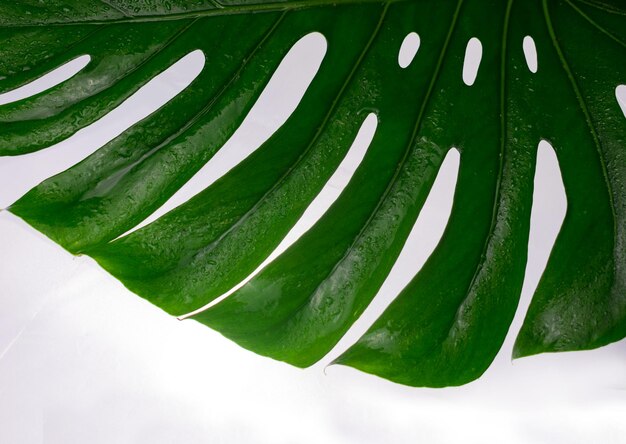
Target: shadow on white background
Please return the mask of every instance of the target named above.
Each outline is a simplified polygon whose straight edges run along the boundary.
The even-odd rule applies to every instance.
[[[566,205],[556,158],[549,144],[540,143],[527,273],[519,309],[503,348],[491,367],[480,380],[460,388],[418,389],[397,385],[346,367],[325,365],[358,338],[418,269],[435,246],[449,213],[459,158],[455,150],[450,152],[433,192],[391,274],[371,306],[326,359],[304,371],[251,353],[194,321],[179,321],[134,295],[98,267],[89,257],[74,257],[6,211],[0,213],[0,443],[279,443],[486,443],[626,443],[626,345],[624,341],[594,351],[542,355],[511,362],[512,345],[563,218]],[[69,167],[138,119],[136,97],[112,118],[116,125],[108,129],[100,122],[52,148],[29,156],[0,159],[0,208],[8,205],[55,169]],[[204,63],[203,58],[191,57],[144,90],[143,114],[162,104],[191,82]],[[336,178],[335,191],[319,204],[321,209],[339,194],[354,168],[348,168]],[[304,46],[295,65],[302,70],[313,63]],[[255,117],[253,109],[249,118],[258,125],[272,127],[266,113]],[[245,137],[232,148],[233,156],[245,157]],[[232,158],[213,162],[215,169],[226,171],[234,162]],[[319,216],[319,208],[300,221],[305,226]],[[358,162],[364,150],[356,150],[345,162]],[[207,185],[200,182],[190,195]]]

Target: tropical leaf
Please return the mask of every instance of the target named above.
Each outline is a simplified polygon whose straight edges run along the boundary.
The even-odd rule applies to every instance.
[[[615,98],[616,87],[626,80],[626,6],[619,0],[475,0],[441,1],[213,0],[195,1],[58,0],[42,3],[30,0],[0,4],[0,91],[8,91],[31,82],[69,60],[88,53],[91,62],[74,77],[42,93],[0,107],[0,156],[22,155],[49,147],[105,116],[155,76],[192,51],[201,50],[206,58],[205,68],[183,92],[73,167],[37,185],[8,209],[72,253],[89,255],[133,292],[173,315],[181,316],[201,308],[238,284],[260,265],[287,234],[341,163],[366,116],[374,112],[379,123],[365,155],[346,188],[316,224],[275,260],[227,298],[191,316],[254,352],[304,368],[324,357],[368,306],[390,271],[428,195],[445,156],[453,146],[461,155],[453,208],[444,235],[429,260],[361,339],[334,361],[402,383],[417,386],[461,385],[482,375],[500,349],[516,309],[524,276],[538,141],[549,140],[557,154],[567,195],[567,215],[515,345],[515,357],[545,352],[596,348],[626,336],[626,121]],[[125,234],[152,214],[205,165],[237,129],[286,54],[299,39],[315,31],[323,34],[328,44],[324,59],[294,113],[261,147],[203,191],[150,224]],[[471,87],[462,81],[465,49],[471,36],[483,42],[482,63]],[[398,49],[411,31],[422,37],[418,54],[406,68],[398,66]],[[521,44],[527,34],[535,40],[538,58],[538,72],[529,70]]]

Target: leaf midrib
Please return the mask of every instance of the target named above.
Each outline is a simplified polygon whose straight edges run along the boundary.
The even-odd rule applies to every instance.
[[[114,8],[126,16],[122,18],[109,19],[103,20],[91,19],[68,21],[21,23],[2,23],[2,28],[19,28],[59,26],[100,25],[126,23],[137,23],[191,19],[212,16],[220,16],[255,13],[274,12],[298,10],[319,7],[330,7],[377,3],[384,5],[415,0],[343,0],[339,1],[335,0],[295,0],[287,2],[277,2],[249,5],[224,6],[211,9],[180,13],[146,15],[140,16],[127,16],[124,11]]]

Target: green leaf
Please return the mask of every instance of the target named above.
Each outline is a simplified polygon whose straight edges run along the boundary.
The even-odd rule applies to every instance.
[[[254,352],[305,368],[324,357],[364,311],[384,282],[420,212],[446,154],[454,146],[461,158],[452,212],[443,237],[425,265],[359,341],[334,361],[410,386],[436,386],[465,384],[483,374],[501,347],[517,306],[525,269],[537,144],[548,139],[557,153],[567,196],[567,215],[515,345],[514,356],[598,347],[626,337],[626,120],[615,98],[615,87],[626,82],[626,6],[619,0],[567,0],[351,1],[299,0],[278,2],[235,0],[176,1],[58,0],[41,4],[34,1],[0,4],[0,92],[25,85],[71,59],[88,53],[92,60],[80,73],[43,93],[0,107],[0,155],[21,155],[46,148],[103,117],[158,74],[193,50],[202,49],[207,63],[197,78],[175,98],[73,167],[37,185],[8,209],[74,254],[89,254],[130,290],[168,312],[180,316],[200,309],[247,278],[281,242],[341,163],[367,114],[375,113],[379,123],[366,154],[346,188],[319,221],[280,256],[230,296],[191,316]],[[328,45],[322,64],[293,114],[262,146],[198,195],[149,224],[125,235],[160,207],[215,155],[243,121],[285,55],[298,40],[311,32],[322,32]],[[482,41],[483,53],[475,84],[465,85],[461,76],[467,42],[472,36]],[[418,32],[422,44],[410,66],[398,66],[398,51],[407,33]],[[528,34],[536,41],[539,71],[530,72],[521,45]]]

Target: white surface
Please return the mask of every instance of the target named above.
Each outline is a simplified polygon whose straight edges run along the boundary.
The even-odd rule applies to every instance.
[[[534,40],[531,36],[525,36],[523,40],[523,49],[526,61],[528,68],[532,73],[536,73],[538,69],[538,56],[536,50],[536,46]]]
[[[124,289],[87,257],[73,257],[9,213],[0,213],[0,443],[273,443],[528,443],[539,444],[626,443],[626,345],[624,341],[595,351],[538,356],[510,362],[512,344],[561,221],[565,207],[556,160],[548,144],[540,144],[536,200],[533,210],[528,271],[520,307],[502,351],[482,379],[463,387],[432,390],[408,388],[341,366],[324,367],[363,332],[395,295],[436,243],[448,214],[459,156],[452,151],[402,255],[374,303],[328,357],[304,371],[252,354],[193,321],[178,321]],[[0,159],[0,207],[6,206],[48,174],[38,155]],[[116,125],[108,132],[99,123],[51,149],[50,162],[74,162],[132,123],[133,118],[119,112],[109,119]],[[336,177],[335,189],[319,207],[327,205],[344,185],[362,151],[354,150],[353,164]],[[169,86],[153,85],[143,93],[157,102],[190,79]],[[305,69],[311,61],[303,51],[298,69]],[[181,65],[172,77],[181,79],[186,68]],[[81,141],[95,140],[86,149]]]
[[[0,105],[15,102],[45,91],[59,84],[78,73],[90,63],[91,59],[90,55],[81,55],[59,67],[47,74],[21,87],[16,88],[10,91],[0,94]]]
[[[472,86],[474,83],[478,74],[482,57],[482,43],[478,38],[472,37],[467,43],[462,74],[463,81],[468,86]]]
[[[406,68],[410,65],[413,60],[419,49],[420,43],[420,39],[419,35],[415,32],[411,32],[406,35],[401,45],[398,55],[398,63],[401,68]]]

